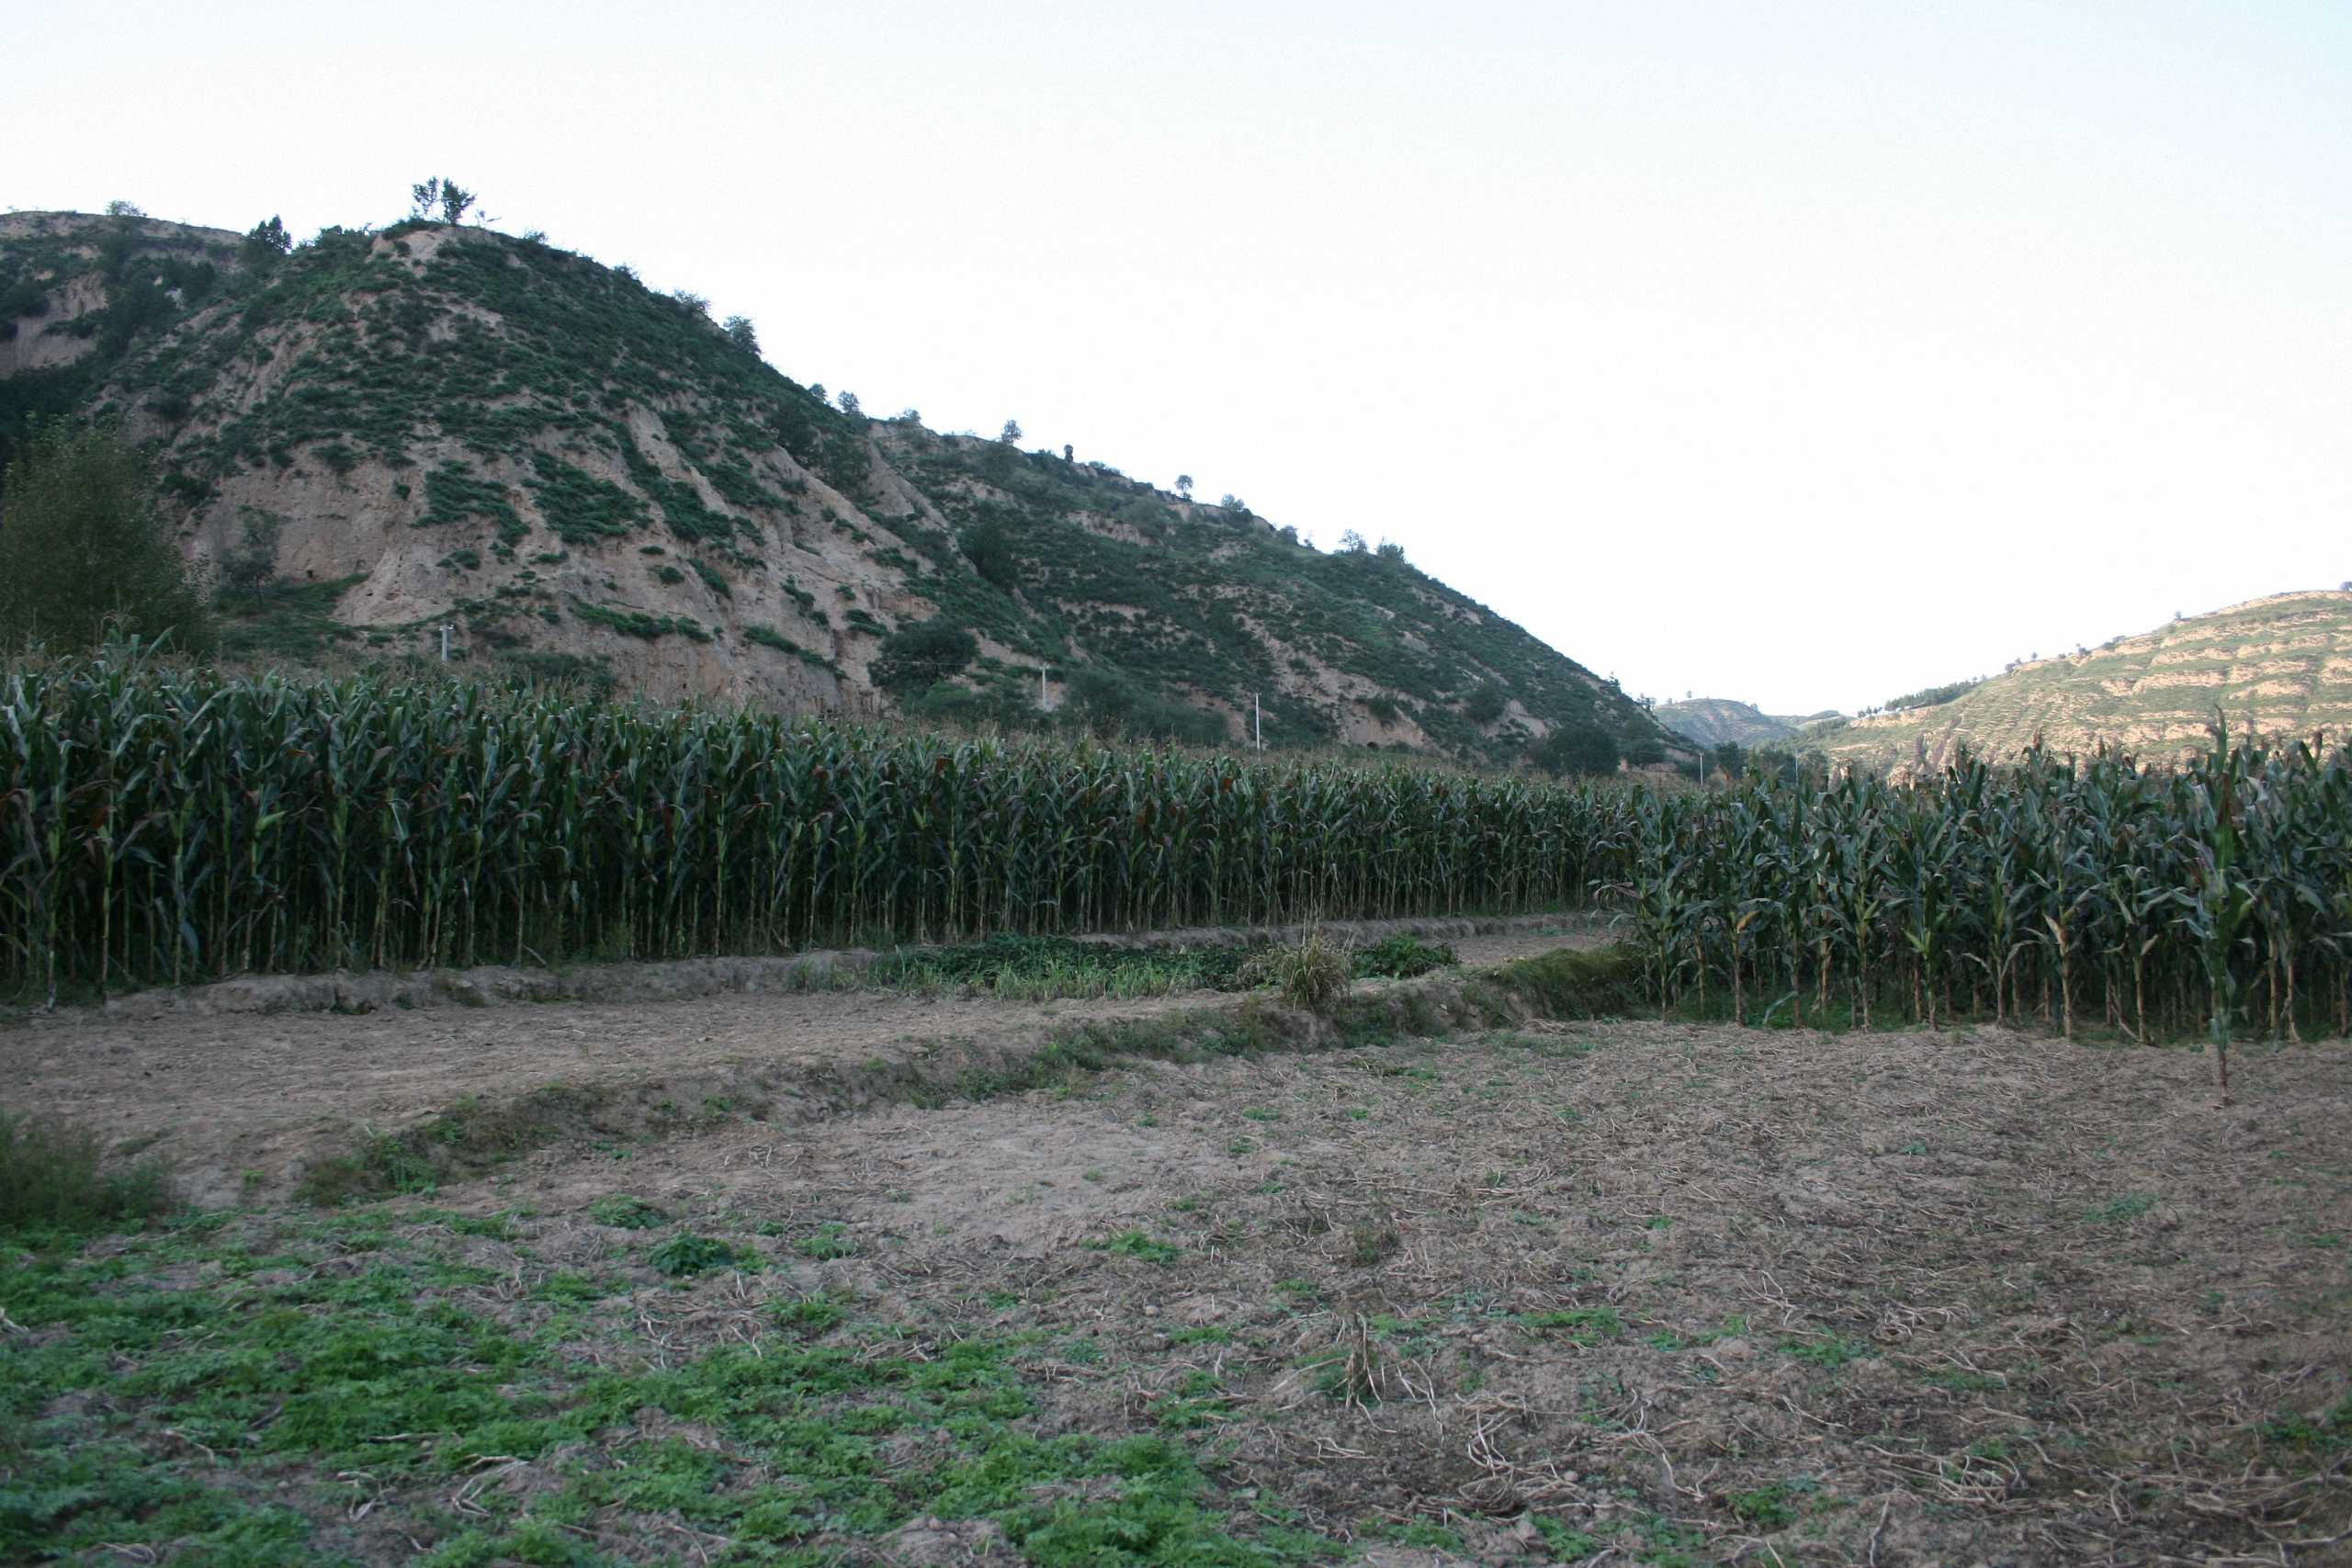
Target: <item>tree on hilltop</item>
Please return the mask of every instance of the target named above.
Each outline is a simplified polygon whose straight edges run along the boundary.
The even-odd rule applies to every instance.
[[[445,223],[457,226],[478,200],[478,193],[467,191],[452,178],[443,176],[412,185],[413,216],[429,219],[437,210]]]
[[[1003,424],[999,439],[1008,445],[1016,443],[1022,439],[1024,434],[1017,420],[1008,419]]]
[[[242,248],[242,260],[249,266],[266,266],[291,252],[293,242],[279,215],[274,215],[248,231]]]
[[[1180,474],[1175,480],[1175,488],[1179,494],[1188,502],[1191,498],[1194,481],[1190,474]]]
[[[722,328],[729,340],[736,347],[756,356],[760,351],[753,322],[747,316],[737,314],[727,318]]]

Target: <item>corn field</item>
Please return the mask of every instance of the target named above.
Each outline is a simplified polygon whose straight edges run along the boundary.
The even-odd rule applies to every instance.
[[[1062,743],[1000,743],[908,737],[752,713],[596,705],[458,683],[232,679],[119,657],[17,670],[0,694],[0,978],[22,991],[207,980],[235,973],[773,952],[803,946],[1552,907],[1581,897],[1611,803],[1589,794],[1401,768],[1280,765]]]
[[[2312,745],[2232,744],[2218,728],[2212,746],[2190,766],[2148,771],[2109,750],[2081,761],[2037,751],[2004,767],[1967,759],[1920,783],[1898,785],[1860,773],[1833,781],[1765,780],[1720,795],[1628,795],[1619,834],[1601,853],[1660,1003],[1724,1007],[1741,1022],[1773,1014],[1790,1020],[1935,1022],[1965,1015],[2076,1033],[2090,1024],[2141,1041],[2209,1032],[2219,1044],[2240,1024],[2291,1041],[2309,1026],[2341,1035],[2352,1031],[2352,761]]]
[[[208,980],[242,973],[774,952],[813,945],[1553,908],[1600,899],[1616,910],[1661,1006],[1764,1021],[1933,1023],[1961,1016],[2154,1039],[2246,1024],[2279,1036],[2352,1032],[2352,773],[2343,753],[2223,743],[2179,771],[2141,770],[2118,755],[1957,765],[1927,781],[1768,779],[1729,792],[1677,794],[1326,762],[1270,762],[1075,744],[920,738],[745,712],[598,705],[452,682],[246,680],[119,655],[17,669],[0,690],[0,981],[21,996]]]

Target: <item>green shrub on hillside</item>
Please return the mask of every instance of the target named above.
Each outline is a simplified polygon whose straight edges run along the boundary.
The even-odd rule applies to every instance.
[[[970,631],[944,621],[936,619],[913,625],[885,637],[871,669],[872,679],[883,689],[899,695],[920,693],[965,671],[978,655],[978,643]]]
[[[90,650],[112,635],[168,638],[181,651],[208,652],[216,641],[210,615],[192,573],[155,507],[153,468],[145,458],[105,428],[49,422],[40,426],[0,481],[0,648],[14,649],[34,642],[58,652]]]
[[[1530,756],[1537,767],[1555,776],[1593,777],[1616,773],[1621,754],[1616,738],[1594,723],[1574,722],[1561,725],[1535,747]]]

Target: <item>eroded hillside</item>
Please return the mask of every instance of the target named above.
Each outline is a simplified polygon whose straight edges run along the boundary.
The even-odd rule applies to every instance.
[[[2324,729],[2338,744],[2352,718],[2352,592],[2312,591],[2267,596],[2070,655],[2022,664],[1940,705],[1856,720],[1835,732],[1808,731],[1803,739],[1841,761],[1897,769],[1948,761],[1962,744],[1987,759],[2011,758],[2038,739],[2052,750],[2086,753],[2104,741],[2154,761],[2205,746],[2217,715],[2238,732],[2304,739]]]
[[[156,451],[187,547],[219,572],[234,649],[258,659],[318,662],[435,654],[446,626],[457,657],[660,696],[721,696],[796,709],[892,705],[932,716],[1030,722],[1045,698],[1130,733],[1239,739],[1257,696],[1270,743],[1377,743],[1508,762],[1561,725],[1595,725],[1637,749],[1676,744],[1620,690],[1387,551],[1318,552],[1241,508],[1198,503],[1091,462],[845,411],[777,372],[691,298],[652,293],[628,273],[532,240],[417,220],[379,231],[330,230],[287,255],[232,233],[137,220],[19,213],[0,227],[10,406],[110,412]],[[892,635],[920,625],[970,633],[969,662],[883,658]]]
[[[1780,716],[1766,714],[1752,704],[1724,698],[1694,698],[1657,705],[1654,711],[1658,720],[1675,731],[1710,748],[1731,742],[1746,749],[1774,745],[1788,746],[1809,725],[1838,717],[1833,711],[1805,716]]]

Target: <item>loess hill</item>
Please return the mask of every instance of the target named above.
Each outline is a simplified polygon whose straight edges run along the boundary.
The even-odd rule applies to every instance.
[[[1655,713],[1659,721],[1684,737],[1709,748],[1731,742],[1746,750],[1772,745],[1788,746],[1806,726],[1841,716],[1830,711],[1804,716],[1768,715],[1751,704],[1724,698],[1693,698],[1656,705]]]
[[[1950,701],[1808,729],[1794,744],[1819,747],[1835,760],[1902,771],[1949,761],[1962,746],[1989,760],[2013,758],[2039,739],[2052,751],[2085,753],[2106,742],[2152,761],[2169,761],[2203,749],[2217,714],[2237,733],[2304,740],[2324,730],[2332,744],[2342,744],[2352,723],[2352,591],[2311,591],[2270,595],[2064,656],[2027,662],[1962,691]]]
[[[1240,506],[1200,503],[1090,461],[845,411],[779,373],[691,298],[651,292],[631,274],[531,239],[417,220],[377,231],[330,230],[288,254],[234,233],[134,218],[25,213],[0,218],[0,441],[42,412],[109,413],[156,453],[170,515],[223,585],[229,649],[257,660],[323,663],[429,655],[447,624],[458,657],[519,674],[570,677],[590,689],[732,699],[790,710],[891,706],[928,716],[1035,723],[1041,663],[1056,710],[1080,709],[1099,729],[1205,741],[1243,737],[1253,693],[1261,694],[1269,744],[1375,744],[1508,764],[1561,726],[1598,726],[1625,746],[1681,747],[1621,690],[1387,550],[1317,551]]]

